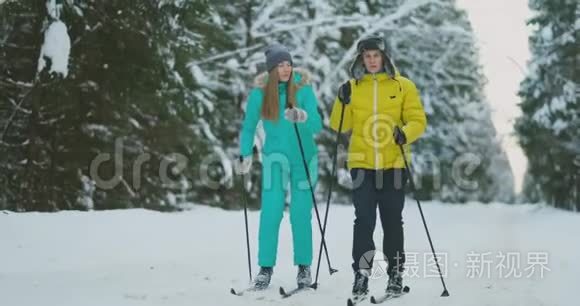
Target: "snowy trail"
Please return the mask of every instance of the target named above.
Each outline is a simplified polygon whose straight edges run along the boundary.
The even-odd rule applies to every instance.
[[[140,210],[131,210],[83,213],[79,212],[8,214],[0,214],[0,289],[1,305],[8,306],[59,305],[215,305],[345,305],[351,285],[350,258],[353,210],[347,206],[333,206],[330,211],[328,244],[332,265],[340,271],[329,278],[326,262],[322,264],[319,290],[282,300],[276,291],[279,286],[293,288],[296,268],[292,266],[290,226],[286,214],[282,225],[278,258],[271,289],[263,294],[236,297],[228,293],[230,287],[243,288],[248,283],[242,212],[230,212],[196,205],[192,211],[171,214]],[[424,265],[424,256],[430,256],[430,251],[416,204],[408,199],[405,211],[406,252],[416,255],[417,260],[408,259],[408,272],[418,273],[404,279],[413,291],[402,299],[389,301],[388,305],[575,305],[575,287],[580,279],[580,264],[577,259],[580,247],[575,236],[580,232],[580,215],[537,206],[510,206],[502,204],[445,205],[438,203],[424,203],[424,210],[437,253],[447,253],[446,282],[452,296],[440,299],[442,287],[436,271]],[[518,278],[500,272],[498,255],[514,251],[521,256],[520,268],[514,269],[524,274]],[[549,255],[544,278],[539,277],[540,267],[529,277],[525,276],[530,272],[527,257],[532,251]],[[251,212],[250,224],[254,275],[256,271],[256,233],[259,213]],[[486,266],[480,262],[474,269],[473,259],[484,253],[489,253],[490,273],[474,277],[474,271]],[[371,293],[377,294],[383,289],[386,277],[370,280]],[[380,246],[380,223],[377,223],[376,244]],[[317,233],[315,251],[317,255],[319,238]]]

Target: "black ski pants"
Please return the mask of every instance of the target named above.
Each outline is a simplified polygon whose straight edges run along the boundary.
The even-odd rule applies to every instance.
[[[371,269],[375,250],[373,235],[375,227],[377,206],[380,213],[380,219],[383,230],[383,252],[388,263],[388,274],[395,269],[402,271],[405,260],[402,212],[405,198],[404,188],[407,179],[405,169],[391,169],[377,170],[353,168],[351,174],[353,185],[352,195],[355,211],[355,216],[353,234],[353,246],[352,251],[353,261],[352,268],[356,271],[360,269]]]

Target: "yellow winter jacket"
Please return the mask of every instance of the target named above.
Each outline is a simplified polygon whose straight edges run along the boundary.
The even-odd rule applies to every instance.
[[[409,163],[411,158],[409,145],[418,139],[425,130],[427,121],[417,88],[412,81],[397,74],[395,78],[390,78],[385,72],[376,74],[366,74],[357,84],[354,79],[350,80],[351,86],[351,102],[345,106],[342,129],[343,133],[352,131],[348,155],[348,168],[382,169],[399,168],[404,168],[405,166],[399,146],[395,144],[393,137],[393,130],[395,126],[401,127],[406,137],[408,143],[403,146]],[[337,98],[334,103],[330,119],[330,126],[332,130],[338,131],[343,104]]]

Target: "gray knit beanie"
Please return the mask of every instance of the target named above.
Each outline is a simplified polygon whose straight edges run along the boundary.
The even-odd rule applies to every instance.
[[[268,47],[265,52],[266,60],[266,67],[268,72],[275,68],[278,64],[282,62],[287,61],[292,65],[292,57],[285,47],[279,44],[273,44]]]

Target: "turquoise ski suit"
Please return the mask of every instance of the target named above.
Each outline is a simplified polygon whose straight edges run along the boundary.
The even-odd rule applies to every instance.
[[[262,267],[275,267],[280,224],[283,216],[286,194],[289,182],[291,195],[290,208],[290,217],[293,239],[295,265],[312,265],[312,200],[309,186],[293,122],[288,121],[283,117],[286,105],[286,83],[279,83],[279,121],[262,120],[265,136],[265,142],[261,151],[262,163],[262,176],[261,209],[259,231],[258,264]],[[318,102],[312,87],[308,82],[308,72],[294,68],[292,76],[298,87],[296,94],[296,106],[306,111],[309,116],[305,122],[297,124],[301,139],[313,186],[315,186],[317,179],[318,165],[317,148],[314,140],[315,134],[321,131],[322,127],[321,119],[317,109]],[[267,74],[256,77],[256,87],[251,90],[247,102],[245,116],[240,135],[240,152],[242,156],[251,158],[254,142],[256,127],[261,118],[261,111],[264,95],[262,87],[267,80]]]

